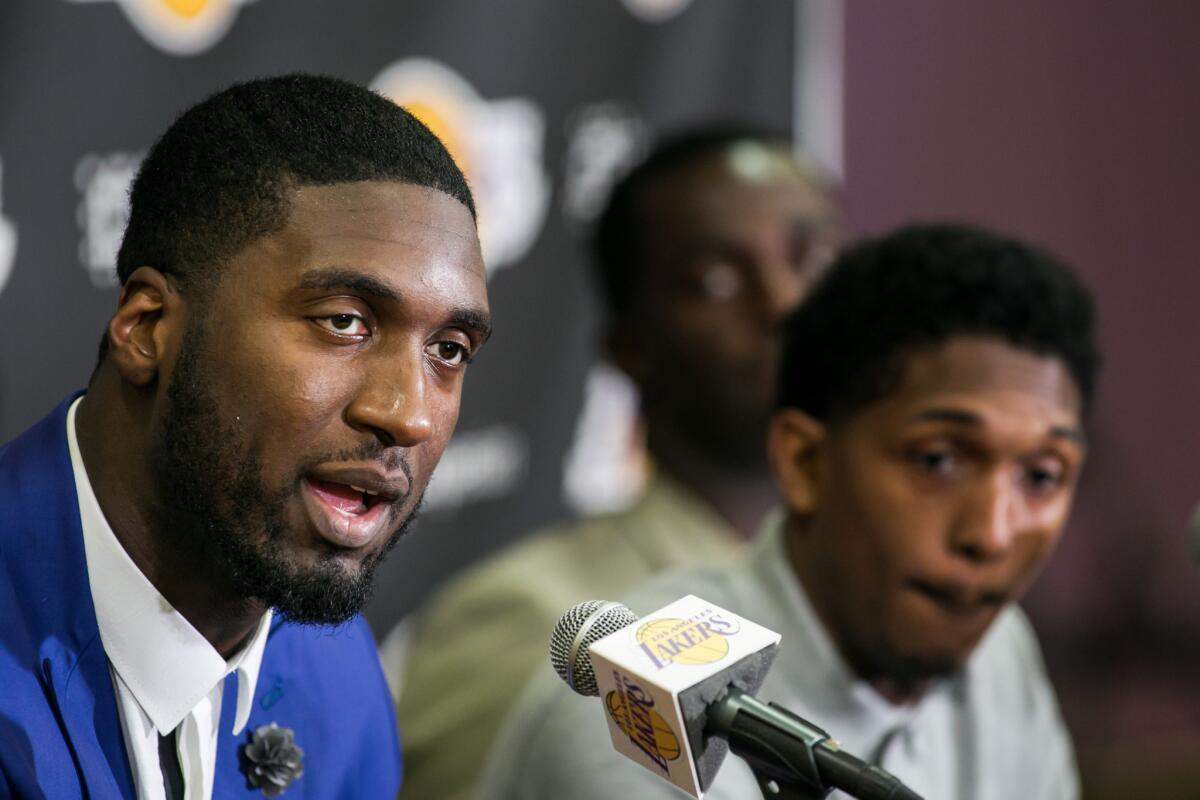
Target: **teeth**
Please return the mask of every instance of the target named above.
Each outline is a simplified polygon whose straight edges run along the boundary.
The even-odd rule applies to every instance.
[[[358,492],[373,496],[377,496],[378,492],[372,491],[359,486],[351,485],[350,488]]]

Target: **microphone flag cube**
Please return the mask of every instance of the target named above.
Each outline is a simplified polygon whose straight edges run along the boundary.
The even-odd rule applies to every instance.
[[[691,594],[590,645],[590,654],[613,745],[622,754],[699,799],[715,776],[729,748],[724,739],[704,736],[705,714],[709,704],[723,697],[731,683],[751,695],[758,690],[775,656],[780,635]]]

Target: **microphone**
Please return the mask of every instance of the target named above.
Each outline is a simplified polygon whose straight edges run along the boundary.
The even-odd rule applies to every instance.
[[[616,602],[588,601],[569,609],[556,623],[550,642],[551,662],[559,676],[578,694],[601,697],[615,749],[698,799],[709,788],[727,752],[731,750],[749,764],[767,798],[824,798],[836,788],[860,800],[922,800],[891,774],[844,751],[824,730],[775,704],[764,704],[754,698],[776,654],[780,635],[690,594],[641,620],[628,607]]]

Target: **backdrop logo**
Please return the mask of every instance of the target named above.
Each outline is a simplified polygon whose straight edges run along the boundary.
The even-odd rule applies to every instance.
[[[611,718],[622,732],[665,773],[669,773],[668,762],[676,759],[682,754],[679,739],[665,719],[654,710],[654,701],[640,686],[621,673],[614,672],[616,690],[608,693],[605,699],[605,706]]]
[[[79,246],[80,263],[88,273],[94,286],[98,288],[112,288],[119,284],[116,272],[116,257],[129,216],[128,191],[142,158],[140,153],[115,152],[107,155],[87,154],[77,163],[74,175],[75,184],[80,193],[80,202],[77,208],[77,221],[82,234]]]
[[[608,200],[613,183],[628,172],[645,155],[649,134],[648,126],[634,111],[616,102],[603,102],[587,106],[573,113],[567,121],[568,144],[565,165],[562,206],[568,223],[591,223],[598,217]]]
[[[662,22],[672,18],[679,14],[690,4],[692,0],[623,0],[624,6],[635,16],[647,22]]]
[[[187,56],[199,54],[211,48],[225,35],[232,26],[239,6],[252,0],[72,0],[77,3],[90,2],[119,2],[124,12],[134,26],[147,40],[160,49],[174,55]]]
[[[522,98],[484,100],[469,82],[445,65],[431,60],[416,58],[399,61],[382,70],[370,86],[413,113],[440,138],[464,172],[472,189],[478,210],[480,242],[489,274],[524,257],[541,232],[548,207],[550,184],[543,167],[544,123],[542,112],[530,101]]]
[[[699,665],[717,662],[729,653],[728,637],[737,633],[740,629],[738,622],[711,611],[706,611],[687,619],[667,618],[650,621],[638,628],[635,635],[640,647],[656,668],[661,669],[671,664]]]
[[[0,160],[0,293],[2,293],[10,277],[15,260],[17,240],[17,231],[14,223],[3,215],[3,164]]]

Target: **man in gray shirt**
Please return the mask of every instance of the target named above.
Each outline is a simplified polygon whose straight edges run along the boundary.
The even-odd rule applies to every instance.
[[[1065,525],[1086,450],[1082,429],[1098,368],[1090,296],[1069,271],[1045,253],[1004,237],[960,225],[910,227],[848,250],[785,324],[779,400],[769,437],[770,458],[787,507],[766,521],[761,539],[745,557],[728,567],[672,573],[646,585],[627,599],[642,614],[690,592],[783,634],[778,659],[759,694],[826,728],[846,749],[887,769],[928,800],[1070,799],[1079,795],[1073,755],[1033,634],[1014,602],[1025,590]],[[507,798],[676,797],[679,791],[613,752],[600,704],[571,694],[547,668],[527,689],[491,754],[480,796]],[[731,757],[710,788],[709,798],[753,798],[761,795],[746,765]]]

